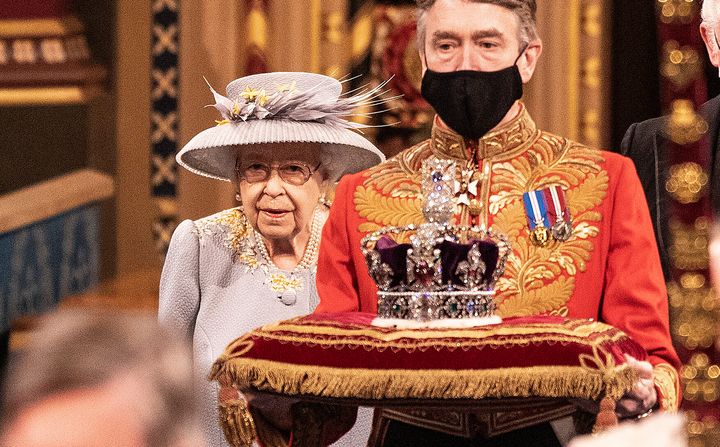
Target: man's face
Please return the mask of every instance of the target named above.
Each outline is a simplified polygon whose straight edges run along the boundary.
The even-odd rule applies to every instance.
[[[423,63],[423,71],[427,68],[439,72],[447,72],[463,70],[488,71],[497,71],[511,66],[518,57],[521,45],[519,38],[520,26],[518,16],[508,9],[496,5],[459,0],[439,0],[426,12],[425,59]]]

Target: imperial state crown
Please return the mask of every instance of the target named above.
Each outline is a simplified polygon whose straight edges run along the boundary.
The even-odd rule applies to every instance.
[[[494,285],[503,273],[506,260],[510,252],[510,246],[506,237],[482,226],[457,226],[452,224],[456,206],[456,163],[451,160],[433,158],[423,161],[422,173],[423,211],[426,223],[399,227],[386,227],[368,235],[361,242],[361,249],[366,259],[369,271],[378,288],[378,325],[397,325],[410,320],[425,326],[465,326],[500,322],[499,317],[495,316]],[[405,240],[409,234],[409,243],[399,243],[398,240]]]

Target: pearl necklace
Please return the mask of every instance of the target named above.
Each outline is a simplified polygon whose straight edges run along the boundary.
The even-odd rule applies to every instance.
[[[284,304],[288,306],[295,304],[297,300],[297,292],[303,289],[303,280],[294,276],[298,271],[310,269],[315,266],[318,252],[321,234],[323,217],[323,213],[317,209],[314,212],[310,232],[310,236],[302,258],[295,268],[289,272],[283,271],[277,267],[271,259],[264,242],[262,238],[258,232],[254,232],[256,250],[263,263],[268,267],[266,284],[275,292],[278,294],[278,299]]]

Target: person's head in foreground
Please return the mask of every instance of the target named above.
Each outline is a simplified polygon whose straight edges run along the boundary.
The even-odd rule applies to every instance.
[[[342,118],[352,113],[352,107],[366,100],[373,100],[377,91],[354,97],[343,97],[341,82],[320,74],[286,72],[251,75],[236,80],[227,85],[228,99],[213,91],[222,118],[215,127],[205,130],[193,138],[177,156],[178,163],[196,174],[233,182],[244,214],[252,228],[261,236],[272,260],[281,268],[293,268],[300,260],[311,237],[314,213],[325,211],[325,193],[344,173],[355,172],[384,160],[382,153],[363,137],[351,129],[358,126]]]
[[[522,85],[531,79],[542,50],[542,43],[537,34],[536,25],[536,0],[418,0],[418,44],[423,70],[422,95],[433,107],[445,124],[467,139],[478,139],[499,124],[508,121],[517,115],[519,105],[515,102],[522,97]]]
[[[193,447],[202,445],[192,397],[192,372],[188,347],[169,336],[152,317],[134,314],[72,313],[66,311],[45,318],[29,345],[10,366],[5,391],[2,445],[33,447],[58,446],[104,446],[109,445],[127,447],[174,446]]]
[[[648,417],[636,423],[625,423],[605,432],[575,438],[570,442],[569,447],[631,447],[642,446],[665,447],[686,447],[688,443],[684,417],[677,414],[664,413]]]

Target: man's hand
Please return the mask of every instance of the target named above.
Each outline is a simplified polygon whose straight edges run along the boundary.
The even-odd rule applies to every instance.
[[[633,357],[626,354],[625,356],[627,364],[635,369],[638,374],[638,380],[634,385],[632,390],[627,393],[617,402],[616,413],[619,418],[626,418],[633,417],[644,414],[651,410],[657,403],[657,393],[654,385],[652,365],[646,361],[639,361]]]
[[[643,361],[639,361],[632,356],[626,355],[626,363],[638,372],[638,379],[634,385],[632,390],[625,394],[616,404],[616,413],[619,418],[632,418],[649,412],[657,404],[657,393],[654,385],[653,374],[653,367],[649,362]],[[596,414],[599,412],[599,402],[582,399],[569,399],[573,404],[588,412]]]

